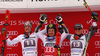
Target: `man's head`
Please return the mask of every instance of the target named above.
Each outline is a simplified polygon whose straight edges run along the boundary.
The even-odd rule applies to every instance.
[[[52,24],[49,24],[47,27],[47,33],[49,37],[55,36],[56,32],[56,25]]]
[[[32,28],[32,23],[30,21],[26,21],[24,25],[24,28],[26,33],[30,33]]]
[[[79,35],[82,34],[83,30],[83,28],[82,24],[78,23],[79,24],[75,24],[74,28],[75,30],[75,34]]]

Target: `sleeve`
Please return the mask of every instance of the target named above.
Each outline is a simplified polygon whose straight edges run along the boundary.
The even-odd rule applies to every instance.
[[[63,40],[70,34],[68,33],[64,33],[66,32],[62,33],[61,37],[60,46],[61,47]]]
[[[15,39],[11,40],[9,38],[5,41],[7,41],[7,45],[11,45],[16,44],[20,42],[20,36],[16,37]]]
[[[89,28],[89,33],[85,35],[86,39],[86,40],[90,37],[89,41],[91,39],[95,33],[96,31],[97,33],[97,22],[93,22],[92,24],[92,28],[90,30]]]
[[[64,23],[60,23],[62,24],[59,24],[59,31],[62,35],[61,36],[60,46],[61,48],[61,45],[64,39],[69,35],[69,31],[65,24]]]
[[[72,34],[69,34],[66,38],[67,40],[68,38],[69,42]]]
[[[36,33],[37,37],[40,38],[44,43],[44,37],[46,37],[45,33],[46,35],[46,27],[45,29]]]
[[[36,28],[35,29],[35,33],[37,33],[42,26],[43,22],[40,21]]]

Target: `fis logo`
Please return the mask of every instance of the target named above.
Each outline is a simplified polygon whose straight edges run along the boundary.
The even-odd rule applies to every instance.
[[[95,41],[95,43],[94,43],[96,47],[94,48],[100,48],[100,41]]]

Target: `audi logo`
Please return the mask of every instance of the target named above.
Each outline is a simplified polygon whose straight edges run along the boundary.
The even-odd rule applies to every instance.
[[[83,29],[83,34],[87,34],[89,32],[88,29]]]
[[[95,45],[97,46],[100,45],[100,41],[95,41]]]
[[[95,41],[95,43],[94,43],[96,47],[96,48],[100,48],[100,41]]]
[[[43,47],[46,49],[44,49],[46,53],[51,53],[49,52],[53,53],[54,52],[54,48],[52,47]]]
[[[5,56],[18,56],[18,54],[8,54]]]
[[[100,56],[100,53],[96,53],[95,56]]]
[[[63,43],[62,41],[62,46],[70,46],[70,42],[66,41],[64,41]]]
[[[18,31],[8,31],[8,34],[11,35],[18,35]]]
[[[9,47],[17,47],[18,45],[19,44],[15,44],[11,45],[6,45]]]

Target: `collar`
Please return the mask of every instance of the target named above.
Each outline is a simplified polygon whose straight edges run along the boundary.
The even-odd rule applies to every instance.
[[[32,30],[29,34],[25,32],[24,31],[24,36],[25,38],[29,38],[29,36],[32,32]]]
[[[77,35],[78,34],[73,34],[79,37],[83,36],[83,34]]]

